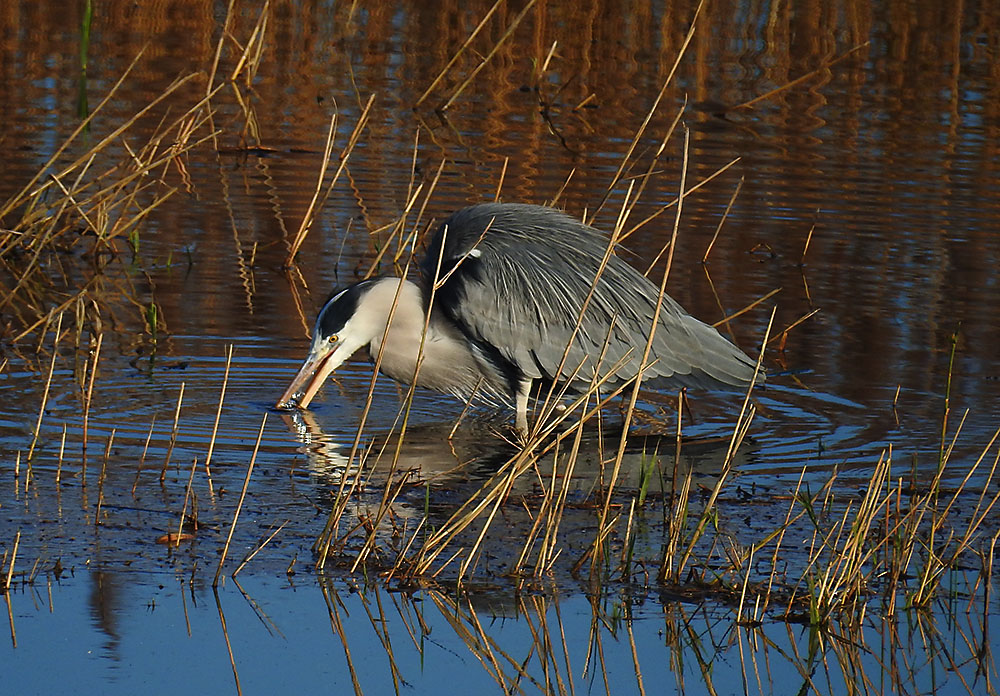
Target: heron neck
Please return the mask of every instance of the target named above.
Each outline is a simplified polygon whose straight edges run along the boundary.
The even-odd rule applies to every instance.
[[[459,395],[467,395],[475,389],[480,380],[481,370],[467,342],[458,330],[437,312],[433,311],[428,322],[422,288],[414,283],[396,278],[385,278],[365,297],[372,302],[370,315],[380,328],[373,332],[368,348],[371,359],[379,362],[379,370],[397,381],[411,383],[416,373],[418,384],[434,389]],[[421,354],[420,370],[416,372],[417,361]]]

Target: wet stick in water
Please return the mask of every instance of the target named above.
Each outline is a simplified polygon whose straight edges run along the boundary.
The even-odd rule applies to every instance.
[[[40,435],[41,427],[50,391],[51,383],[58,351],[58,345],[61,333],[62,319],[63,314],[59,313],[57,321],[55,335],[53,340],[52,353],[48,372],[37,419],[27,457],[28,465],[30,466],[33,456],[34,451]]]
[[[179,547],[180,543],[185,537],[184,530],[187,514],[187,506],[192,497],[192,489],[194,476],[198,463],[198,459],[194,458],[192,464],[187,485],[185,490],[185,494],[179,519],[177,532],[173,540],[173,545],[175,548]]]
[[[183,381],[180,386],[179,393],[176,405],[171,435],[167,450],[161,470],[159,480],[162,485],[165,480],[166,473],[176,442],[179,430],[179,419],[185,388],[185,384]]]
[[[10,593],[15,563],[21,535],[21,531],[19,529],[15,536],[11,554],[10,562],[7,571],[3,587],[1,588],[4,593]]]
[[[740,192],[744,182],[742,175],[732,195],[712,237],[705,251],[702,260],[702,264],[707,263],[709,255],[721,231],[724,224],[727,219],[733,205]]]
[[[143,469],[145,459],[147,454],[154,430],[156,421],[156,414],[154,413],[151,419],[150,425],[143,450],[136,468],[136,473],[131,490],[131,494],[134,498],[141,473]]]
[[[218,405],[215,417],[209,446],[204,466],[208,480],[210,495],[214,495],[210,465],[215,446],[216,439],[229,377],[231,363],[233,352],[233,343],[227,347],[227,352],[226,361],[222,385],[220,392]]]
[[[67,426],[64,422],[60,444],[55,481],[57,488],[61,482],[61,474],[65,448],[67,430]]]
[[[116,432],[113,428],[107,441],[98,482],[98,499],[94,521],[95,526],[100,525],[100,517],[102,509],[104,496],[104,487],[106,476],[107,466]]]
[[[266,423],[268,414],[265,412],[248,467],[241,493],[233,518],[232,522],[219,562],[213,581],[213,588],[217,587],[219,583],[219,578],[224,565],[242,506],[243,502],[245,498]]]
[[[273,540],[275,536],[283,530],[290,520],[286,520],[276,529],[259,545],[243,559],[239,566],[235,569],[231,575],[235,581],[236,577],[251,560]]]
[[[785,349],[785,345],[790,331],[820,312],[820,308],[816,308],[797,319],[779,333],[771,338],[769,343],[779,340],[777,348],[778,351],[783,353]]]
[[[717,328],[726,325],[734,319],[753,309],[772,297],[781,292],[782,288],[776,288],[763,296],[755,300],[748,305],[737,311],[722,318],[712,324],[713,328]]]
[[[9,628],[13,647],[17,649],[17,641],[12,602],[12,590],[11,585],[18,546],[21,534],[19,529],[15,538],[10,564],[5,581],[2,591],[7,607],[8,612]]]

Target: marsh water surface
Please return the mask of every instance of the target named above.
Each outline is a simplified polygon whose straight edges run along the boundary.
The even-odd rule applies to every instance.
[[[461,691],[503,688],[551,692],[787,693],[788,677],[806,692],[845,693],[886,680],[924,692],[994,693],[996,637],[962,611],[921,615],[939,632],[974,636],[944,649],[909,623],[897,644],[921,643],[919,665],[893,671],[894,648],[856,664],[803,629],[769,621],[758,635],[743,636],[725,602],[686,605],[635,578],[596,589],[573,568],[593,537],[592,492],[607,483],[607,437],[617,443],[618,408],[583,437],[557,562],[525,591],[507,574],[532,519],[523,509],[505,510],[465,594],[446,571],[441,586],[408,587],[406,593],[350,565],[361,539],[318,576],[312,549],[346,475],[370,466],[370,497],[358,496],[350,523],[363,526],[398,466],[414,473],[394,505],[386,537],[438,526],[510,457],[509,415],[418,390],[395,467],[391,466],[406,388],[380,377],[367,412],[371,367],[362,359],[344,365],[305,414],[272,410],[305,354],[314,315],[332,288],[406,263],[393,225],[417,234],[460,207],[484,200],[551,202],[610,231],[627,197],[642,190],[630,212],[627,260],[659,279],[683,175],[687,188],[714,178],[685,196],[667,289],[693,315],[721,326],[738,345],[756,356],[774,308],[772,337],[763,356],[769,384],[752,396],[757,413],[736,459],[724,526],[740,544],[782,519],[798,480],[849,495],[867,488],[873,468],[890,448],[896,478],[929,481],[951,447],[943,486],[955,490],[984,449],[993,462],[1000,407],[1000,11],[990,2],[747,3],[707,2],[684,49],[697,3],[503,3],[455,64],[447,64],[490,11],[491,3],[242,3],[230,15],[221,3],[9,2],[0,7],[0,156],[0,202],[15,195],[36,176],[87,115],[101,109],[58,161],[83,155],[184,76],[194,76],[108,143],[101,156],[128,160],[165,121],[182,114],[218,84],[198,145],[148,176],[164,199],[123,236],[100,243],[88,225],[123,213],[96,208],[43,264],[54,287],[0,308],[0,547],[18,579],[7,594],[12,636],[3,658],[19,694],[61,688],[50,666],[56,660],[100,692],[189,688],[263,694],[284,686],[351,688],[364,693],[433,688],[442,669],[462,680]],[[691,392],[682,465],[706,491],[718,474],[743,400],[739,394]],[[640,401],[621,477],[621,491],[636,491],[650,452],[674,452],[677,394],[651,392]],[[290,269],[285,258],[314,197],[331,117],[337,114],[331,182],[341,152],[373,96],[366,124]],[[265,414],[255,467],[229,555],[231,567],[280,529],[243,570],[244,595],[229,580],[214,597],[210,585]],[[996,598],[962,575],[948,597],[995,617]],[[5,256],[1,273],[5,297],[37,291],[19,283],[25,256]],[[84,285],[88,299],[69,307],[55,352],[55,319],[21,333]],[[155,542],[178,528],[182,508],[196,513],[203,527],[177,548]],[[859,629],[867,647],[879,645],[882,623],[873,619]],[[89,402],[86,392],[98,333],[104,337]],[[0,221],[16,233],[23,208]],[[511,494],[536,495],[538,479]],[[639,545],[659,545],[653,531]]]

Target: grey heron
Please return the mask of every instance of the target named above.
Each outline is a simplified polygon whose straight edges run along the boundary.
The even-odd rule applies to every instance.
[[[417,384],[464,398],[477,397],[514,405],[518,432],[527,433],[527,406],[533,381],[567,383],[572,388],[587,388],[598,373],[608,386],[636,378],[654,320],[659,287],[613,253],[601,269],[610,240],[605,234],[553,208],[526,204],[484,203],[459,210],[446,219],[434,234],[421,264],[419,282],[386,276],[367,279],[332,294],[317,315],[308,357],[277,404],[279,408],[307,407],[328,375],[363,346],[373,361],[381,354],[380,371],[399,382],[412,383],[422,348]],[[667,386],[747,386],[754,377],[756,363],[712,327],[689,315],[676,301],[664,294],[643,379]]]

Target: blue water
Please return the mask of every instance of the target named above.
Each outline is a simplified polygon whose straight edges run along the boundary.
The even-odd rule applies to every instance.
[[[873,613],[858,632],[834,627],[841,638],[816,636],[807,627],[770,621],[756,629],[737,628],[728,609],[647,596],[610,598],[594,604],[582,594],[548,597],[495,591],[473,599],[423,590],[412,594],[329,581],[325,593],[313,578],[284,579],[259,573],[240,578],[244,594],[230,581],[216,594],[202,583],[176,574],[140,574],[80,569],[73,576],[16,591],[12,597],[17,647],[4,640],[1,648],[8,694],[177,692],[262,694],[295,691],[352,693],[352,667],[362,693],[499,693],[502,687],[534,692],[601,694],[633,694],[644,693],[693,694],[796,693],[809,685],[819,693],[838,693],[880,685],[888,693],[963,693],[959,672],[973,693],[987,693],[991,674],[977,676],[973,650],[984,641],[977,601],[971,615],[959,610],[954,624],[934,624],[931,616],[905,613],[885,624]],[[992,621],[986,639],[994,645],[1000,638]],[[881,672],[886,664],[897,665],[891,673]]]

